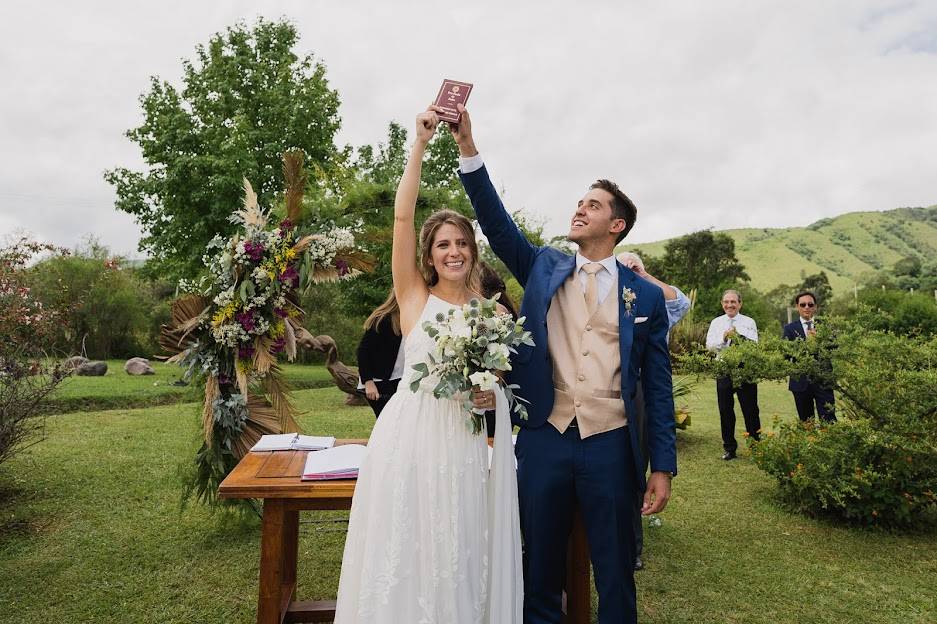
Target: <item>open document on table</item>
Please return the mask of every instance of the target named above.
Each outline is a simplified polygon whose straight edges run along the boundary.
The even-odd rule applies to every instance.
[[[289,433],[285,434],[263,435],[260,439],[251,449],[253,452],[287,450],[318,450],[327,449],[333,447],[335,443],[335,438],[330,436],[309,436],[296,433]]]
[[[367,450],[366,446],[358,444],[345,444],[324,450],[307,453],[306,461],[301,480],[321,480],[357,478],[358,471],[364,460]]]

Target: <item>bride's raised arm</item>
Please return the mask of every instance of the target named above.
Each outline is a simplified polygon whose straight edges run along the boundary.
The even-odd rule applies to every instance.
[[[437,114],[430,109],[416,116],[416,138],[397,190],[394,209],[395,213],[392,253],[392,272],[394,289],[401,312],[401,326],[405,336],[418,320],[428,296],[428,287],[417,265],[417,240],[414,220],[415,208],[420,186],[422,162],[427,144],[432,138],[439,122]]]

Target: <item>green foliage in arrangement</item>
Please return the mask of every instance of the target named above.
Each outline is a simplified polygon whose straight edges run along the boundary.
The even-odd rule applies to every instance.
[[[937,337],[922,338],[913,334],[900,335],[876,328],[881,312],[864,308],[850,320],[830,319],[818,326],[817,338],[804,341],[787,341],[771,338],[755,343],[746,340],[724,350],[719,358],[700,352],[681,358],[684,370],[713,377],[730,376],[735,384],[806,375],[836,389],[838,422],[831,424],[787,424],[753,444],[752,455],[759,467],[777,478],[782,498],[796,510],[813,515],[827,515],[852,522],[891,527],[913,527],[925,515],[937,511],[937,370]]]
[[[144,123],[128,131],[127,136],[140,147],[146,166],[144,172],[118,167],[105,173],[105,179],[116,188],[116,209],[134,216],[144,233],[139,249],[149,255],[148,268],[151,274],[175,279],[194,276],[201,268],[199,253],[215,235],[229,236],[236,228],[227,218],[242,202],[244,177],[251,180],[262,204],[270,206],[281,185],[281,154],[294,146],[304,150],[319,178],[337,176],[346,155],[335,148],[334,137],[340,125],[338,92],[329,88],[325,66],[311,55],[300,58],[293,50],[300,37],[295,27],[287,21],[268,22],[261,17],[251,29],[241,23],[211,37],[207,44],[196,46],[196,59],[183,61],[183,88],[153,77],[148,92],[141,96]]]

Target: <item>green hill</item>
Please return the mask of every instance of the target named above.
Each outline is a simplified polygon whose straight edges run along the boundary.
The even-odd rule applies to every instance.
[[[798,284],[802,273],[811,274],[825,271],[835,292],[841,292],[850,288],[863,274],[880,269],[889,269],[900,259],[914,255],[924,261],[937,257],[937,205],[926,208],[902,208],[881,212],[855,212],[820,220],[806,227],[723,230],[735,240],[737,255],[751,277],[753,286],[765,292],[781,284]],[[668,239],[651,243],[636,244],[633,250],[640,254],[662,256]]]

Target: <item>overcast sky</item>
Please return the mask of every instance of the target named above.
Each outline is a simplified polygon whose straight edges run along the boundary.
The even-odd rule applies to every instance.
[[[43,2],[6,5],[0,29],[0,235],[26,230],[40,239],[70,246],[92,233],[116,252],[135,257],[139,230],[130,216],[113,210],[114,193],[101,174],[114,166],[143,167],[137,148],[123,134],[142,120],[138,99],[153,74],[180,85],[181,58],[194,58],[194,46],[239,20],[291,18],[301,32],[300,54],[312,53],[327,65],[327,77],[342,99],[339,145],[382,142],[391,119],[411,128],[414,115],[432,100],[443,77],[475,83],[470,102],[477,144],[510,208],[525,208],[544,220],[549,234],[565,232],[576,200],[597,176],[617,180],[639,207],[639,218],[630,240],[647,242],[700,229],[802,225],[842,212],[937,204],[937,2],[803,1],[621,2],[484,2],[368,3],[305,0],[294,2]]]

